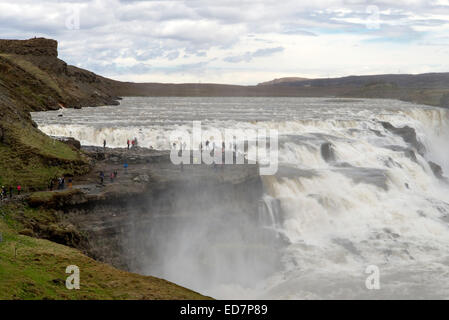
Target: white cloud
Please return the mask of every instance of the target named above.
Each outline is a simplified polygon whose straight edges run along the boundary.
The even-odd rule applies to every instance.
[[[302,76],[313,77],[368,73],[438,71],[448,71],[448,58],[449,4],[447,0],[426,1],[422,0],[382,1],[322,0],[306,2],[294,0],[277,1],[273,0],[205,0],[185,1],[53,0],[36,1],[26,0],[0,0],[0,35],[9,38],[27,38],[35,36],[44,36],[58,39],[60,46],[60,57],[69,62],[102,74],[129,81],[206,82],[220,82],[250,84],[285,76]],[[367,23],[373,18],[367,10],[368,5],[377,7],[379,28],[368,28]],[[79,29],[70,30],[65,25],[79,7]]]

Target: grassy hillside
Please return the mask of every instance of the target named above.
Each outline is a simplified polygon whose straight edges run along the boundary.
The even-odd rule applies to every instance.
[[[31,50],[35,42],[37,54],[48,51],[56,53],[51,55],[22,55],[18,54],[22,48],[13,41],[10,49],[13,53],[0,52],[0,184],[14,187],[20,184],[25,191],[44,189],[48,186],[49,180],[58,176],[84,174],[89,170],[89,161],[80,151],[63,143],[54,140],[40,132],[32,121],[29,112],[43,110],[56,109],[61,106],[76,107],[109,104],[114,102],[106,81],[90,72],[68,66],[56,57],[57,53],[55,42],[44,39],[33,39],[26,42],[25,50]],[[44,50],[39,50],[41,45]]]
[[[10,63],[15,64],[53,90],[58,93],[59,96],[62,96],[62,92],[56,81],[46,72],[35,65],[30,61],[26,60],[26,59],[19,55],[5,54],[0,54],[0,56],[8,60]]]
[[[4,122],[3,127],[7,131],[8,137],[8,143],[0,143],[0,184],[14,187],[20,184],[25,191],[31,191],[48,188],[49,180],[62,175],[76,175],[86,173],[89,169],[88,160],[85,156],[75,149],[61,142],[51,139],[30,125],[21,126]]]
[[[18,211],[17,208],[0,207],[0,231],[4,240],[0,244],[0,299],[209,299],[204,296],[161,279],[139,275],[118,270],[108,265],[96,261],[84,255],[80,251],[46,240],[33,238],[18,233],[23,226],[14,219],[11,215]],[[70,275],[65,273],[66,267],[70,265],[77,265],[80,270],[80,290],[68,290],[65,285],[66,278]],[[48,213],[24,208],[24,214],[28,215],[45,217]],[[25,233],[23,229],[20,233]]]

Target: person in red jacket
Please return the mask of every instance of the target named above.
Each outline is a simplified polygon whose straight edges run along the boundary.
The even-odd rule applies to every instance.
[[[17,186],[17,190],[19,196],[21,191],[21,186],[20,184]]]

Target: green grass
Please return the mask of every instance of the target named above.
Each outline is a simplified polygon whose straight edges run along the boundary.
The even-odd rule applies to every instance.
[[[39,239],[17,234],[17,230],[20,226],[14,224],[12,220],[8,218],[11,212],[0,210],[0,231],[3,236],[3,240],[0,244],[0,299],[122,299],[209,299],[197,293],[161,279],[139,275],[115,269],[111,266],[98,262],[84,255],[78,250],[45,240]],[[66,267],[70,265],[77,265],[80,270],[80,290],[68,290],[65,285],[65,280],[70,275],[65,273]],[[39,214],[39,210],[32,210],[26,214]]]
[[[31,207],[40,207],[61,208],[65,206],[69,202],[75,198],[77,198],[81,200],[85,197],[82,191],[78,189],[64,189],[66,190],[50,191],[43,191],[31,193],[29,197],[28,202]]]
[[[50,138],[31,126],[20,127],[7,124],[3,126],[7,128],[10,139],[8,144],[0,144],[0,180],[3,185],[16,187],[20,183],[24,191],[41,190],[47,188],[50,180],[56,177],[64,175],[86,174],[89,168],[87,160],[80,152],[63,143]]]
[[[11,133],[15,138],[17,144],[26,149],[33,149],[33,151],[41,155],[51,158],[55,158],[65,160],[80,160],[80,154],[69,146],[59,141],[52,139],[34,128],[29,126],[21,127],[19,128],[11,126],[10,125],[9,129]]]
[[[30,197],[29,201],[32,202],[36,202],[43,203],[51,201],[54,198],[55,194],[54,192],[48,191],[41,191],[39,192],[35,192],[30,195]],[[72,190],[63,190],[65,191],[60,191],[63,192],[67,192]]]
[[[7,186],[11,185],[15,189],[18,183],[21,185],[24,192],[32,190],[38,190],[47,188],[49,182],[52,178],[66,174],[76,171],[69,166],[63,167],[57,165],[53,166],[45,164],[42,159],[35,155],[30,155],[26,160],[19,154],[10,150],[12,149],[0,144],[0,178],[3,185]]]
[[[44,188],[48,183],[49,179],[64,171],[57,167],[44,166],[39,158],[35,156],[31,156],[29,159],[25,160],[17,153],[12,151],[10,147],[0,144],[0,172],[2,184],[6,186],[11,185],[15,190],[17,184],[21,184],[22,188],[27,189],[37,189]]]
[[[49,74],[33,64],[33,63],[22,58],[18,55],[8,54],[0,54],[0,56],[8,60],[12,63],[18,66],[30,74],[61,95],[62,91],[57,83]]]

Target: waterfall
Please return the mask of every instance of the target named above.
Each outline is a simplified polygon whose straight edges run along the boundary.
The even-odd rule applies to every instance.
[[[167,254],[159,264],[165,267],[163,276],[199,291],[220,298],[275,298],[298,299],[321,298],[337,299],[358,298],[449,298],[449,292],[449,163],[449,110],[390,100],[347,100],[312,98],[127,98],[120,109],[64,111],[64,117],[59,118],[50,113],[32,115],[41,130],[51,135],[72,136],[85,144],[100,145],[105,138],[110,146],[121,146],[128,137],[136,136],[143,145],[164,148],[169,129],[189,128],[191,120],[202,120],[205,126],[221,128],[273,128],[279,130],[279,167],[275,176],[262,176],[264,195],[258,200],[257,220],[249,220],[240,213],[215,208],[210,212],[196,212],[194,223],[181,220],[176,223],[176,236],[160,240],[169,250],[159,250]],[[370,291],[365,287],[366,267],[374,265],[380,269],[382,291]],[[191,252],[208,267],[215,281],[206,281],[207,276],[196,260],[189,260],[188,269],[179,270],[177,257],[185,257]],[[267,233],[283,245],[258,247],[254,244],[267,239]],[[225,241],[233,241],[233,250],[211,250],[213,243],[219,243],[222,249]],[[279,255],[272,259],[263,259],[267,247]],[[247,244],[246,239],[256,234],[249,247],[234,249]],[[248,250],[261,250],[249,259]],[[264,264],[263,272],[251,272],[257,269]],[[199,256],[196,244],[201,248]]]

